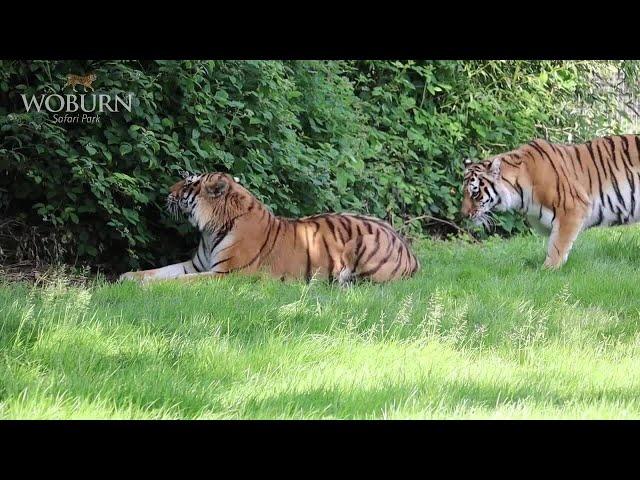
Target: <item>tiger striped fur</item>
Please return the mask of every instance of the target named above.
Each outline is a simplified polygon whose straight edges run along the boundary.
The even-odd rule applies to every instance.
[[[403,238],[387,223],[376,218],[362,215],[328,213],[297,219],[292,219],[275,216],[245,188],[224,172],[190,176],[171,187],[167,206],[172,214],[182,212],[201,233],[201,241],[192,260],[156,269],[125,273],[120,278],[142,280],[176,278],[185,279],[224,275],[233,272],[251,273],[263,270],[280,279],[309,279],[314,276],[336,280],[344,286],[357,279],[369,279],[375,282],[383,282],[409,276],[418,270],[419,262]]]
[[[598,138],[583,144],[558,144],[538,139],[511,151],[478,163],[466,162],[463,187],[464,195],[461,213],[486,227],[492,220],[490,211],[516,210],[525,214],[532,225],[538,230],[549,235],[545,267],[558,268],[565,263],[575,240],[581,231],[593,227],[636,223],[640,218],[640,135],[621,135]]]

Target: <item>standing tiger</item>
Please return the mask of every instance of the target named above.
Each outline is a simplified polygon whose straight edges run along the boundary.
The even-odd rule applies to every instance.
[[[550,235],[544,264],[545,268],[558,268],[564,264],[575,240],[581,231],[591,227],[630,224],[640,220],[640,135],[622,135],[599,138],[583,144],[558,144],[538,139],[509,152],[501,154],[480,163],[465,161],[464,194],[461,213],[478,223],[488,227],[490,211],[516,210],[525,214],[536,229]]]
[[[297,219],[291,219],[275,216],[247,190],[226,173],[210,173],[199,175],[192,175],[172,186],[166,202],[169,210],[175,217],[181,211],[202,234],[196,255],[190,260],[156,269],[125,273],[119,278],[140,280],[179,278],[185,279],[224,275],[233,272],[251,273],[263,270],[280,279],[322,277],[336,280],[344,286],[357,279],[369,279],[375,282],[382,282],[412,275],[419,269],[419,262],[403,238],[387,223],[376,218],[361,215],[328,213]]]

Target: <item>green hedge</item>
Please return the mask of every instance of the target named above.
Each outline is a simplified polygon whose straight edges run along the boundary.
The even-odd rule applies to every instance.
[[[33,252],[21,245],[30,234],[32,244],[45,237],[56,244],[62,260],[103,265],[116,270],[169,262],[185,256],[194,245],[195,235],[186,225],[173,222],[163,209],[168,187],[175,182],[181,169],[197,172],[220,170],[232,172],[278,214],[292,216],[332,210],[365,212],[392,220],[395,225],[424,214],[457,222],[463,157],[480,157],[512,148],[537,136],[565,142],[621,131],[617,90],[598,87],[595,78],[609,78],[621,72],[636,79],[636,62],[412,61],[1,61],[0,74],[0,218],[14,230],[0,237],[6,259]],[[103,113],[98,124],[55,124],[50,113],[26,112],[20,95],[61,93],[68,73],[82,74],[96,72],[95,93],[134,94],[132,112]],[[518,217],[502,216],[501,233],[520,231],[524,226]],[[414,222],[409,227],[414,234],[425,232],[436,223]]]

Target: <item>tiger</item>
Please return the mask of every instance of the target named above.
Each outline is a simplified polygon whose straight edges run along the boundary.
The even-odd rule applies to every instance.
[[[633,134],[600,137],[581,144],[562,144],[536,139],[511,151],[497,155],[480,162],[465,161],[461,214],[486,228],[493,222],[492,211],[514,210],[524,214],[533,228],[548,236],[546,257],[542,267],[555,270],[565,264],[574,242],[581,231],[594,227],[637,223],[640,218],[640,136]]]
[[[67,81],[63,88],[63,89],[68,86],[72,86],[73,91],[76,91],[75,86],[79,84],[83,86],[86,93],[87,88],[91,89],[91,91],[95,91],[94,90],[91,84],[97,79],[96,73],[90,73],[83,76],[79,75],[69,74],[67,76]]]
[[[248,190],[227,173],[216,172],[189,176],[173,185],[167,198],[167,209],[174,218],[182,214],[200,231],[200,241],[194,256],[189,260],[159,268],[123,273],[118,279],[144,281],[166,279],[184,280],[223,276],[235,272],[251,274],[261,271],[281,280],[297,279],[310,281],[313,277],[337,282],[341,287],[350,286],[358,280],[384,282],[411,276],[419,269],[419,262],[405,239],[386,222],[375,217],[350,213],[326,213],[294,219],[276,216]]]

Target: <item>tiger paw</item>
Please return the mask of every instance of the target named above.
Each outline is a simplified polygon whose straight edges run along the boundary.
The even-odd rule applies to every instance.
[[[349,287],[354,283],[355,279],[355,274],[353,274],[351,270],[345,267],[339,273],[338,278],[338,282],[341,287]]]
[[[562,262],[554,261],[548,259],[544,261],[543,268],[543,269],[548,270],[557,270],[562,266]]]

